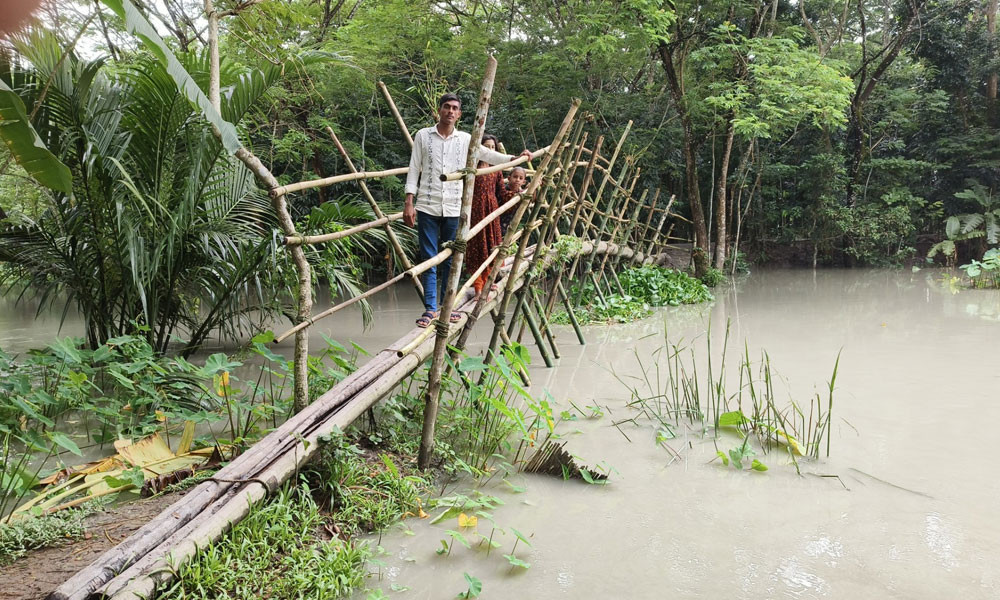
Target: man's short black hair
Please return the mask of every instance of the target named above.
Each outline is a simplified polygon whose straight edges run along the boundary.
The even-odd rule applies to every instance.
[[[442,95],[438,103],[438,108],[442,107],[446,102],[453,101],[458,103],[460,108],[462,104],[460,98],[456,94],[452,93],[447,93]]]

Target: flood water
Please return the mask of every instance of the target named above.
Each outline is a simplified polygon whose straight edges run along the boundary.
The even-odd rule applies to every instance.
[[[494,536],[504,545],[490,554],[456,544],[448,557],[434,554],[447,529],[459,529],[454,519],[431,526],[427,520],[410,519],[378,540],[387,553],[371,585],[400,598],[450,598],[467,589],[463,572],[482,580],[482,598],[958,598],[1000,598],[1000,479],[995,456],[1000,408],[996,395],[1000,374],[991,361],[1000,331],[1000,293],[967,289],[955,294],[939,283],[940,272],[838,271],[760,271],[734,289],[719,290],[713,306],[670,308],[636,324],[586,328],[587,346],[579,346],[569,328],[559,330],[563,356],[556,368],[532,367],[535,390],[549,389],[561,408],[598,404],[608,408],[604,417],[561,424],[570,451],[587,465],[602,462],[615,468],[607,487],[537,475],[516,475],[512,482],[527,489],[517,494],[492,485],[482,490],[506,502],[493,513],[500,529],[513,527],[531,538],[532,547],[518,544],[517,557],[531,564],[530,569],[512,569],[502,555],[511,551],[513,534]],[[611,423],[634,415],[624,406],[629,394],[609,371],[622,377],[639,374],[634,351],[648,361],[668,326],[671,339],[703,340],[710,324],[719,343],[728,321],[734,355],[747,343],[752,357],[766,348],[775,370],[787,380],[775,385],[803,403],[829,379],[837,352],[843,349],[835,399],[830,458],[801,463],[801,476],[780,452],[759,457],[771,468],[765,473],[728,469],[716,461],[713,440],[692,436],[668,441],[682,460],[656,445],[652,426],[624,424],[620,433]],[[723,437],[718,443],[723,451],[739,442]],[[491,525],[481,518],[477,529],[488,537]]]
[[[368,584],[400,598],[452,598],[467,588],[463,572],[482,580],[484,598],[906,598],[1000,598],[1000,480],[996,457],[1000,374],[991,361],[1000,331],[1000,292],[965,290],[953,295],[936,271],[758,271],[737,286],[718,290],[712,305],[665,309],[636,324],[586,327],[587,346],[578,345],[570,328],[558,328],[562,357],[555,368],[546,370],[532,347],[534,392],[548,389],[556,400],[556,414],[574,403],[606,407],[604,417],[560,424],[570,451],[586,464],[602,463],[614,468],[608,485],[600,487],[538,475],[516,475],[510,480],[526,490],[515,494],[502,484],[482,489],[506,502],[493,513],[499,528],[515,528],[530,538],[531,548],[519,543],[516,555],[532,567],[512,570],[503,555],[513,547],[513,534],[495,536],[503,546],[490,554],[456,544],[448,557],[434,554],[447,529],[459,529],[454,519],[434,525],[413,518],[381,536],[380,576]],[[701,348],[710,325],[717,349],[728,323],[731,333],[729,367],[734,372],[745,341],[753,358],[765,348],[782,380],[775,387],[802,402],[825,386],[838,351],[843,350],[836,390],[830,458],[801,463],[801,477],[779,452],[759,457],[771,468],[763,474],[723,467],[716,459],[714,441],[691,434],[667,442],[682,459],[657,446],[652,425],[611,424],[634,415],[625,405],[629,391],[615,378],[639,375],[636,353],[646,361],[663,343],[665,327],[671,340],[690,340]],[[345,311],[313,328],[312,348],[320,348],[323,334],[377,351],[410,329],[421,308],[410,288],[376,297],[374,327],[364,331],[357,311]],[[34,310],[5,301],[0,311],[0,348],[13,353],[44,345],[57,336],[81,335],[81,320],[71,312],[59,332],[59,315],[33,320]],[[737,443],[732,437],[717,442],[723,451]],[[488,521],[479,519],[479,530],[489,536]],[[290,343],[278,351],[290,356]]]

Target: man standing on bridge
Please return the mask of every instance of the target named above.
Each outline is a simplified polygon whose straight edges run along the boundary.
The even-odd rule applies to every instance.
[[[461,115],[461,102],[457,95],[449,93],[442,96],[438,103],[438,123],[434,126],[420,129],[414,137],[405,190],[404,223],[409,226],[417,225],[420,260],[424,261],[436,255],[445,242],[454,240],[459,223],[463,185],[461,180],[445,182],[440,181],[440,175],[465,168],[471,134],[454,129]],[[440,270],[433,266],[421,275],[424,292],[425,311],[417,321],[418,326],[426,328],[437,315],[438,305],[438,280],[447,285],[451,263],[450,257],[440,265]],[[478,159],[492,165],[513,161],[514,157],[480,146]],[[461,318],[456,312],[448,316],[451,323]],[[527,149],[521,155],[531,155]]]

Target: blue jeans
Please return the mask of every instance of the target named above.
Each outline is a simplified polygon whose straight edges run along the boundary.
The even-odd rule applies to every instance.
[[[417,226],[420,260],[424,261],[438,254],[445,242],[454,240],[459,225],[459,217],[440,217],[427,214],[417,211]],[[438,281],[442,282],[442,286],[447,286],[451,264],[451,257],[438,266],[430,268],[421,275],[421,280],[424,290],[424,304],[426,310],[436,312],[438,307]],[[441,278],[437,277],[439,271]]]

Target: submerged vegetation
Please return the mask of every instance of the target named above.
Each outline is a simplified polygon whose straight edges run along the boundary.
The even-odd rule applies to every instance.
[[[648,316],[654,307],[701,303],[715,300],[706,284],[681,271],[652,265],[647,265],[623,270],[617,277],[621,285],[620,293],[604,294],[599,292],[592,281],[584,284],[583,296],[591,299],[590,304],[575,309],[575,316],[580,323],[630,322]],[[570,322],[569,315],[562,310],[553,314],[553,322],[565,324]]]

